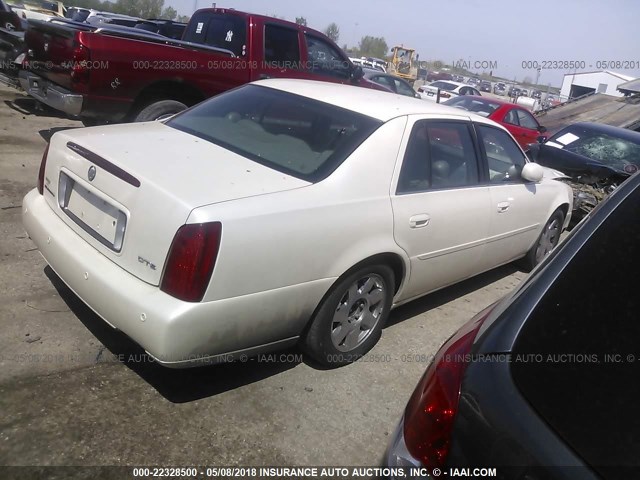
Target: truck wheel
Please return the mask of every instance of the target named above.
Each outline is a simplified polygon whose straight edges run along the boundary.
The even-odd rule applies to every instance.
[[[391,268],[385,265],[369,265],[361,268],[338,281],[319,306],[301,345],[304,351],[321,364],[328,367],[338,367],[356,361],[372,348],[380,338],[382,329],[389,314],[393,296],[394,274]]]
[[[177,113],[186,109],[186,105],[180,102],[172,100],[161,100],[148,104],[134,116],[134,122],[145,122],[158,120]]]
[[[545,225],[538,239],[534,244],[525,257],[520,260],[521,267],[526,271],[530,271],[539,263],[558,245],[562,231],[565,216],[561,210],[556,210]]]

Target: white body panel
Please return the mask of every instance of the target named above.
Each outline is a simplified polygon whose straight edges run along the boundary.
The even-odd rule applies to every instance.
[[[260,82],[267,86],[314,98],[378,118],[384,123],[326,178],[314,184],[278,172],[208,142],[157,122],[59,132],[53,136],[46,166],[44,196],[34,190],[25,197],[22,208],[25,227],[49,264],[79,297],[111,325],[121,329],[165,365],[182,366],[198,360],[241,351],[252,353],[294,342],[303,331],[315,309],[337,279],[357,263],[379,254],[392,254],[404,267],[394,302],[401,303],[525,255],[553,211],[565,204],[570,212],[571,192],[567,186],[545,177],[538,185],[524,184],[511,187],[482,185],[399,196],[394,195],[409,133],[416,118],[453,119],[470,122],[459,110],[367,89],[307,81],[281,80]],[[202,302],[191,303],[178,300],[158,288],[171,242],[180,225],[221,221],[222,240],[212,277]],[[86,209],[87,222],[103,225],[120,211],[128,216],[121,252],[104,245],[61,208],[57,189],[62,171],[92,194],[75,211]],[[141,182],[137,188],[98,167],[93,181],[86,176],[93,163],[67,147],[68,141],[84,147]],[[431,222],[422,229],[409,228],[411,216],[429,214]],[[513,210],[498,218],[494,206],[505,199],[511,199]],[[495,124],[474,115],[473,122]],[[107,228],[101,234],[112,239],[113,232]],[[107,205],[93,212],[90,205]],[[139,258],[156,265],[153,270]]]

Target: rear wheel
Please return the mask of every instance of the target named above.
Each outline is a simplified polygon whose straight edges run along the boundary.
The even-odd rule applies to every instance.
[[[524,269],[528,271],[532,270],[539,263],[558,245],[564,222],[565,214],[560,210],[556,210],[545,225],[538,239],[521,262]]]
[[[385,265],[374,265],[361,268],[338,281],[329,294],[322,302],[303,341],[303,349],[314,359],[325,366],[338,367],[355,361],[371,349],[380,338],[382,329],[389,314],[393,296],[394,274],[391,268]]]
[[[180,102],[173,100],[161,100],[149,104],[142,108],[135,116],[133,122],[143,122],[160,120],[168,117],[186,109],[186,105]]]

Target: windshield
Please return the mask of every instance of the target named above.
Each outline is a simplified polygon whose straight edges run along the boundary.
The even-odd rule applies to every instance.
[[[217,96],[170,119],[166,125],[204,139],[264,165],[304,180],[315,182],[325,178],[353,152],[382,122],[366,116],[328,104],[278,90],[254,85],[248,85]]]
[[[624,170],[625,166],[631,164],[640,166],[640,140],[632,141],[580,126],[573,126],[559,132],[550,139],[546,144],[602,163],[617,170]]]

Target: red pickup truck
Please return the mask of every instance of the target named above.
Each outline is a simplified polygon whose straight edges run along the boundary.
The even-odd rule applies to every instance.
[[[156,34],[133,32],[129,29],[108,27],[100,28],[67,20],[31,21],[26,35],[27,53],[20,75],[21,86],[28,94],[51,107],[81,119],[86,124],[129,121],[150,121],[173,114],[216,94],[255,80],[272,77],[311,79],[353,84],[376,89],[380,88],[362,77],[362,68],[353,65],[339,47],[322,33],[284,20],[227,9],[207,8],[194,13],[181,40],[173,40]]]

